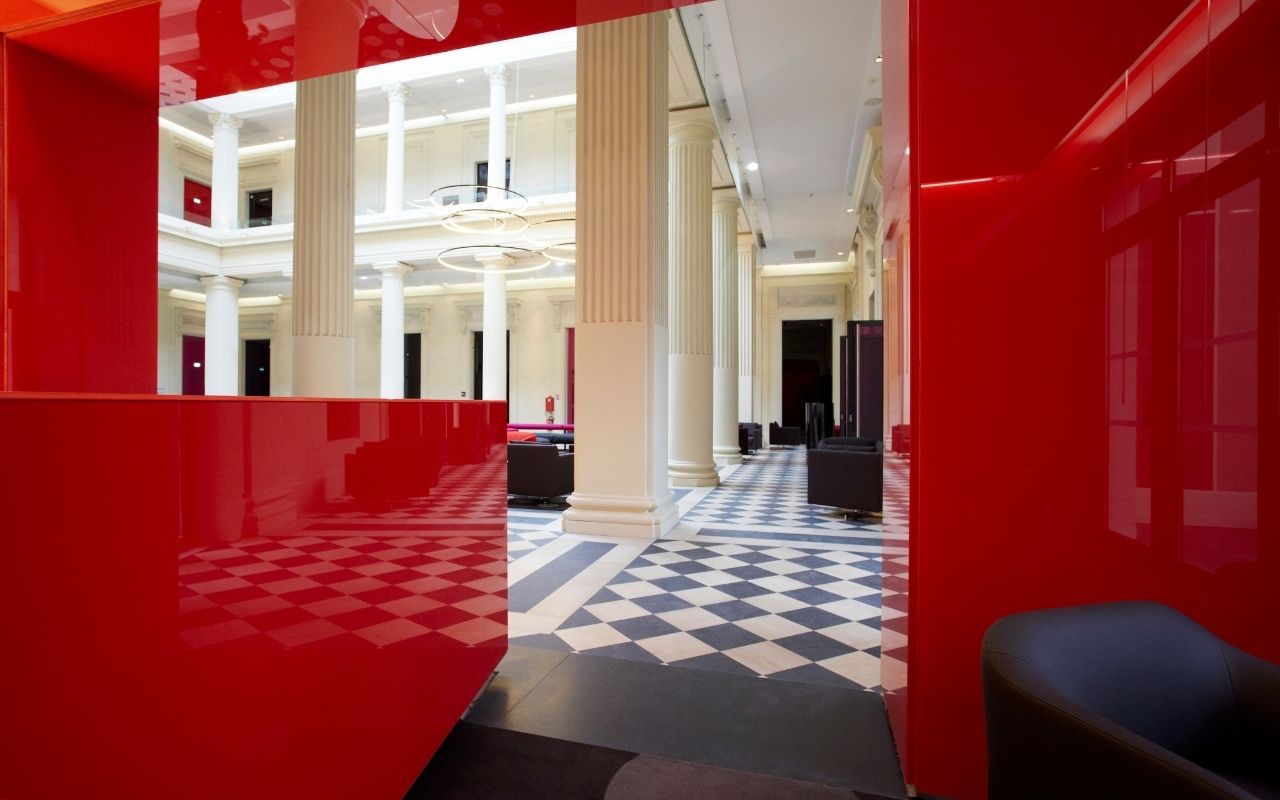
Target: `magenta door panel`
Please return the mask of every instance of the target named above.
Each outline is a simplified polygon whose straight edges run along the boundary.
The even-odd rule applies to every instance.
[[[506,650],[505,415],[504,405],[474,402],[254,400],[6,395],[0,398],[0,503],[5,515],[5,535],[0,538],[0,637],[5,769],[0,775],[0,796],[401,797]]]

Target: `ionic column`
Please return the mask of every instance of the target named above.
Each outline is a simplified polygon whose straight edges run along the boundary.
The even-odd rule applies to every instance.
[[[412,266],[399,262],[373,266],[382,276],[380,387],[380,397],[387,399],[404,399],[404,277],[413,270]]]
[[[756,312],[755,299],[755,273],[754,242],[750,233],[738,237],[737,259],[738,285],[738,411],[741,422],[759,422],[754,402],[754,373]]]
[[[405,132],[405,106],[410,90],[403,82],[382,87],[388,98],[388,127],[386,169],[386,188],[384,212],[389,213],[400,212],[403,208],[404,186]]]
[[[211,202],[211,228],[222,231],[229,231],[238,228],[239,206],[238,152],[239,144],[239,131],[243,122],[238,118],[222,112],[207,115],[213,126],[213,136]]]
[[[661,12],[578,28],[577,65],[577,207],[575,489],[563,522],[565,532],[658,539],[676,525],[677,512],[667,481],[667,69],[667,20]]]
[[[238,294],[244,280],[222,276],[207,276],[200,279],[206,288],[205,315],[205,353],[204,362],[206,395],[238,395],[239,369]]]
[[[295,227],[293,246],[293,391],[296,396],[345,397],[354,396],[354,211],[355,71],[297,82],[296,121],[297,125]]]
[[[737,227],[739,206],[736,196],[727,193],[715,196],[712,207],[713,387],[713,454],[716,464],[729,465],[742,463],[738,439],[738,377],[738,300]]]
[[[675,486],[713,486],[719,483],[712,452],[712,170],[711,147],[717,131],[709,121],[691,120],[674,125],[669,138],[670,179],[669,240],[671,332],[670,343],[669,476]]]
[[[506,400],[507,362],[506,334],[507,328],[506,273],[495,263],[494,268],[485,273],[483,287],[483,351],[482,398],[488,400]],[[510,70],[503,63],[484,68],[490,82],[490,105],[488,155],[488,185],[498,187],[505,186],[506,130],[506,85]],[[506,198],[503,193],[486,192],[488,202],[501,202]]]

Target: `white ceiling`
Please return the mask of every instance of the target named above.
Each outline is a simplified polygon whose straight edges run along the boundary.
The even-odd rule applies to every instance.
[[[849,213],[858,162],[867,127],[880,124],[879,0],[804,0],[804,13],[797,13],[795,4],[764,0],[715,0],[682,9],[680,13],[715,114],[753,231],[764,234],[766,245],[760,261],[765,265],[844,260],[838,253],[849,250],[856,228],[856,213]],[[796,259],[794,252],[814,249],[814,259]],[[758,172],[745,171],[745,164],[756,161]]]

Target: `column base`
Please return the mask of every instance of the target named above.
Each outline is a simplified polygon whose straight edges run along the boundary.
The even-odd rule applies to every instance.
[[[734,465],[739,465],[743,463],[742,455],[739,448],[736,445],[731,448],[725,447],[717,447],[713,448],[713,457],[716,464],[721,466]]]
[[[643,498],[608,496],[591,496],[575,493],[567,498],[571,507],[563,513],[562,529],[567,533],[625,538],[659,539],[674,528],[678,521],[678,512],[674,499],[669,493],[663,498]]]
[[[681,488],[716,486],[720,483],[719,476],[712,465],[670,462],[668,466],[669,482],[673,485]]]

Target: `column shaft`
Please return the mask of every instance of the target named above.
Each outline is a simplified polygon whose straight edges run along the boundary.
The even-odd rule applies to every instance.
[[[345,397],[354,396],[354,145],[355,71],[300,81],[297,86],[297,126],[295,232],[293,247],[294,314],[293,319],[293,389],[295,396]]]
[[[206,288],[205,323],[205,395],[238,395],[239,374],[238,292],[244,281],[222,276],[209,276],[201,279]]]
[[[404,330],[405,324],[404,301],[404,278],[413,268],[399,262],[375,267],[382,277],[381,351],[380,356],[380,397],[388,399],[404,399]]]
[[[742,463],[738,440],[738,377],[738,350],[737,241],[738,203],[734,195],[714,199],[712,213],[713,370],[713,455],[717,464],[726,465]]]
[[[711,145],[716,133],[711,123],[687,122],[677,125],[670,134],[670,164],[669,255],[671,274],[669,297],[671,311],[669,469],[671,480],[675,486],[713,486],[719,483],[712,452],[712,250],[711,222],[712,178]]]
[[[211,225],[215,230],[228,231],[238,228],[239,206],[238,156],[240,119],[224,113],[208,115],[213,127],[212,175],[211,188]]]
[[[577,70],[577,211],[575,489],[562,525],[572,533],[658,538],[675,526],[678,514],[667,481],[667,81],[667,18],[658,12],[579,28]]]
[[[484,400],[507,400],[507,325],[506,276],[499,266],[484,275],[483,314],[484,331],[482,387]],[[498,187],[504,187],[506,143],[506,84],[509,72],[506,64],[487,67],[485,71],[490,80],[490,105],[488,155],[488,185]],[[488,192],[486,196],[490,203],[500,203],[506,198],[503,192]]]
[[[384,213],[394,213],[403,210],[404,189],[405,131],[405,103],[410,90],[403,84],[394,84],[383,88],[388,97],[388,127],[386,169],[386,187]]]
[[[760,422],[754,399],[754,372],[756,319],[754,249],[752,238],[748,235],[739,236],[737,254],[738,286],[738,376],[738,399],[740,421]]]

